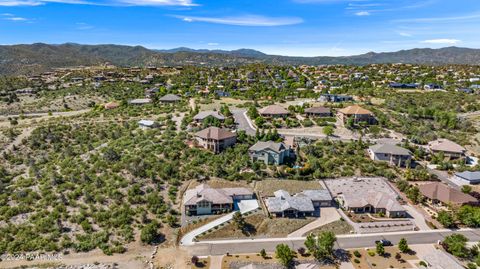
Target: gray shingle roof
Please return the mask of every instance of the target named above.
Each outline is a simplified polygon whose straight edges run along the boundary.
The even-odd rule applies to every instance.
[[[331,200],[328,190],[307,190],[301,193],[291,196],[287,191],[283,190],[278,190],[274,192],[275,197],[270,197],[265,200],[268,210],[272,213],[283,212],[287,210],[293,209],[302,212],[311,212],[315,210],[312,201],[327,200]]]
[[[455,175],[469,181],[476,181],[480,180],[480,171],[473,171],[475,172],[469,171],[465,171],[463,172],[459,172],[455,173]]]
[[[259,151],[267,149],[269,149],[275,152],[279,153],[286,148],[285,144],[281,143],[277,143],[272,141],[262,142],[264,141],[260,141],[258,142],[249,148],[250,151]]]
[[[389,144],[378,144],[374,145],[369,148],[372,152],[377,153],[389,154],[398,155],[411,155],[411,152],[407,149],[395,145]]]
[[[216,111],[201,111],[201,112],[194,116],[194,120],[202,120],[210,116],[211,116],[219,120],[224,120],[225,118],[223,115]]]
[[[216,127],[210,127],[196,133],[195,136],[205,139],[222,140],[233,137],[236,137],[236,134],[229,131],[229,130]]]
[[[168,94],[166,95],[162,96],[164,97],[159,98],[159,101],[168,102],[172,102],[179,101],[182,99],[178,96],[173,94]]]
[[[253,195],[253,192],[246,188],[239,187],[235,188],[227,188],[215,189],[206,184],[201,184],[194,188],[186,191],[184,197],[184,205],[195,205],[197,202],[205,200],[210,202],[214,204],[229,204],[233,203],[232,197],[235,195]]]

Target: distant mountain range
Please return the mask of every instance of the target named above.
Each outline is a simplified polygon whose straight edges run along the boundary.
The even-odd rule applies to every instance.
[[[138,46],[108,45],[83,45],[70,43],[58,45],[37,43],[26,45],[10,45],[0,46],[0,74],[9,75],[32,74],[47,71],[53,68],[94,65],[109,62],[118,66],[164,66],[193,65],[216,66],[229,66],[256,63],[263,63],[275,65],[299,65],[303,64],[310,65],[335,64],[363,65],[377,63],[403,63],[439,65],[444,64],[467,64],[476,65],[480,64],[480,49],[474,49],[454,47],[449,47],[438,49],[419,49],[403,50],[395,52],[379,53],[370,52],[365,54],[352,56],[332,57],[323,56],[315,57],[299,57],[270,55],[251,49],[242,49],[229,51],[221,50],[198,50],[182,47],[169,50],[153,50]]]

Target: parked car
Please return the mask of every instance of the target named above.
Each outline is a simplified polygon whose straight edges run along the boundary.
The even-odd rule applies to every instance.
[[[383,239],[381,240],[376,240],[375,243],[376,244],[380,243],[384,246],[392,246],[392,245],[391,241]]]

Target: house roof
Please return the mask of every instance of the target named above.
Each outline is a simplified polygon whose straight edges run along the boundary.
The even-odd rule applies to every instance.
[[[357,105],[353,105],[339,110],[340,113],[350,115],[373,115],[373,113],[372,112]]]
[[[305,197],[290,197],[286,198],[280,197],[270,197],[266,199],[266,205],[269,211],[273,213],[280,212],[284,212],[284,211],[293,209],[298,211],[305,212],[310,212],[314,211],[313,203],[309,198]]]
[[[206,201],[210,202],[214,204],[226,204],[233,203],[232,196],[237,195],[252,195],[253,192],[245,188],[226,188],[218,189],[212,188],[206,184],[201,184],[194,188],[186,191],[184,197],[184,205],[194,205],[201,201]]]
[[[202,130],[196,133],[195,136],[205,139],[223,140],[229,138],[236,137],[236,134],[229,131],[229,130],[216,127],[209,127],[207,128]]]
[[[144,126],[151,126],[155,125],[155,122],[151,120],[142,120],[138,121],[138,124]]]
[[[411,152],[407,149],[395,145],[389,144],[378,144],[374,145],[369,148],[372,152],[377,153],[389,154],[396,155],[411,155]]]
[[[265,107],[260,110],[260,114],[275,115],[287,115],[291,113],[280,105],[271,105],[266,107]]]
[[[330,108],[324,107],[312,107],[305,109],[304,113],[321,114],[326,114],[331,113],[331,112]]]
[[[151,102],[151,99],[147,98],[142,98],[138,99],[133,99],[128,102],[131,104],[146,104]]]
[[[281,151],[286,149],[286,145],[283,143],[278,143],[271,141],[265,141],[267,142],[261,141],[259,141],[249,148],[249,151],[260,151],[269,149],[277,153],[280,153]]]
[[[480,171],[473,171],[475,172],[469,171],[465,171],[463,172],[459,172],[455,173],[455,175],[469,181],[479,181],[480,179]]]
[[[362,207],[369,205],[373,206],[375,208],[384,208],[388,211],[405,211],[405,210],[392,195],[384,192],[366,191],[368,192],[362,193],[360,195],[352,193],[347,193],[342,195],[346,206],[355,208]]]
[[[447,139],[439,139],[429,142],[428,144],[428,148],[433,151],[453,152],[456,153],[463,153],[467,150],[465,148],[454,142]]]
[[[300,193],[299,193],[294,196],[298,197],[302,196],[310,198],[313,201],[330,201],[333,199],[329,191],[325,189],[321,189],[323,190],[305,190]]]
[[[167,94],[163,96],[164,97],[159,98],[159,101],[173,102],[174,101],[179,101],[182,99],[178,96],[173,94]]]
[[[421,193],[426,197],[433,200],[438,200],[446,204],[450,203],[459,204],[463,204],[471,202],[477,202],[477,200],[473,197],[458,190],[452,188],[444,184],[437,182],[432,183],[424,184],[418,187]]]
[[[225,118],[224,116],[217,111],[202,111],[200,112],[194,116],[194,120],[202,120],[210,116],[211,116],[219,120],[224,120]]]

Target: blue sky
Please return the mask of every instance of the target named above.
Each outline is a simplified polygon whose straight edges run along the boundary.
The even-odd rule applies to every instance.
[[[58,44],[68,42],[87,44],[113,44],[140,45],[150,48],[160,49],[184,46],[193,48],[224,49],[253,48],[270,54],[308,56],[331,55],[352,55],[373,51],[377,52],[424,47],[436,48],[450,46],[480,48],[480,0],[0,0],[0,44],[12,44],[41,42]]]

